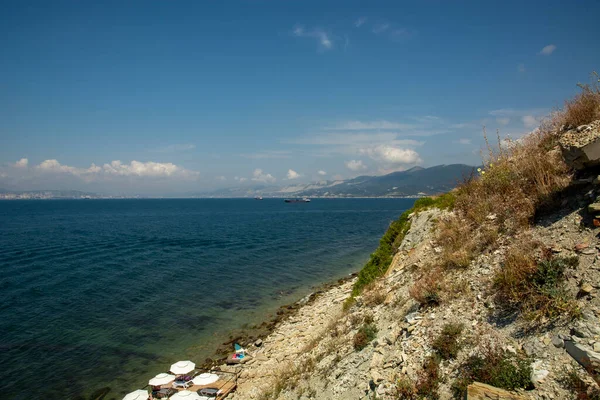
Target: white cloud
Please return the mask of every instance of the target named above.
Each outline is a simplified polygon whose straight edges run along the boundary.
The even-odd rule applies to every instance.
[[[367,155],[374,160],[389,164],[414,164],[422,161],[417,152],[411,149],[407,149],[399,148],[387,145],[380,145],[372,147],[359,150],[359,153]]]
[[[146,162],[132,161],[128,164],[124,164],[120,161],[116,160],[106,164],[101,167],[92,163],[89,168],[80,168],[61,164],[57,159],[48,159],[35,166],[35,171],[46,174],[69,174],[83,179],[87,181],[92,181],[102,179],[109,179],[112,177],[125,177],[178,178],[194,178],[199,176],[198,172],[187,170],[181,167],[171,163]]]
[[[539,121],[534,116],[530,115],[526,115],[522,117],[523,124],[528,128],[533,128],[539,124]]]
[[[553,44],[551,44],[546,46],[537,54],[540,55],[550,55],[556,50],[557,46]]]
[[[528,115],[533,115],[539,117],[547,114],[548,110],[543,108],[527,109],[521,109],[506,108],[502,109],[498,109],[490,111],[489,114],[496,117],[509,117],[507,118],[522,117]]]
[[[327,175],[326,171],[322,170],[320,170],[316,173],[319,173],[317,174],[323,176]]]
[[[470,145],[471,143],[471,139],[465,138],[461,138],[456,142],[463,145]]]
[[[410,124],[394,122],[386,121],[387,120],[371,121],[366,122],[354,120],[352,121],[347,121],[336,125],[336,126],[326,129],[333,130],[386,130],[407,129],[414,128],[416,124]]]
[[[363,164],[362,160],[352,160],[345,162],[346,167],[351,170],[353,171],[357,171],[367,169],[367,166]]]
[[[319,45],[320,50],[324,51],[333,49],[333,42],[328,33],[319,28],[315,28],[307,30],[301,25],[297,25],[292,32],[295,37],[306,38],[312,38],[316,40]]]
[[[268,173],[264,173],[262,169],[258,168],[254,170],[252,180],[254,181],[268,183],[273,183],[277,180],[272,175]]]
[[[496,122],[501,125],[506,125],[510,123],[510,118],[506,117],[498,117],[497,119],[496,117]]]
[[[367,21],[367,18],[365,17],[361,17],[354,23],[355,27],[359,28],[361,26]]]
[[[247,181],[247,178],[243,177],[241,177],[235,176],[234,179],[235,180],[239,182],[243,182]]]
[[[225,176],[218,176],[214,178],[217,180],[220,181],[225,181],[227,180]]]
[[[526,71],[525,65],[521,63],[517,67],[518,72],[523,73]]]
[[[301,177],[301,175],[295,171],[291,169],[289,169],[287,173],[287,179],[290,180],[297,179]]]
[[[26,158],[21,158],[21,159],[14,163],[13,166],[16,168],[27,168],[28,166],[28,159]]]
[[[260,152],[247,154],[241,154],[241,156],[245,158],[256,159],[279,159],[290,158],[292,152],[288,151],[264,151]]]
[[[196,148],[196,144],[173,144],[158,149],[155,151],[159,152],[166,153],[180,152],[192,150]]]
[[[409,29],[403,28],[399,29],[397,29],[393,30],[390,34],[390,39],[398,41],[402,39],[409,38],[415,35],[415,31]]]
[[[372,31],[376,34],[379,34],[384,32],[390,28],[390,24],[386,23],[379,23],[374,26]]]

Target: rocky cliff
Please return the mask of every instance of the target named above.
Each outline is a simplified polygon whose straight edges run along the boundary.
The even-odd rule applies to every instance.
[[[252,357],[244,366],[226,367],[239,372],[238,389],[230,399],[440,399],[463,398],[472,382],[480,382],[469,393],[470,398],[480,398],[497,390],[494,398],[554,399],[591,399],[600,396],[597,385],[600,361],[600,300],[596,294],[600,286],[600,178],[590,166],[595,164],[589,153],[584,163],[581,157],[572,157],[579,171],[576,177],[557,186],[549,201],[531,208],[533,217],[529,223],[515,228],[509,201],[505,212],[498,206],[497,213],[486,211],[480,222],[463,231],[460,224],[469,225],[471,220],[459,203],[452,211],[426,207],[408,216],[410,225],[385,274],[370,284],[350,303],[354,280],[317,295],[296,314],[284,321],[264,340],[248,347]],[[449,226],[462,233],[452,245],[448,245]],[[513,166],[524,153],[499,160]],[[577,129],[591,135],[600,123]],[[568,138],[558,144],[570,143],[566,155],[574,153],[574,141]],[[507,172],[497,170],[490,162],[488,176]],[[477,236],[479,247],[473,247],[469,235]],[[548,157],[558,157],[557,148],[548,152]],[[582,146],[589,146],[592,141],[582,140]],[[517,203],[513,214],[522,212]],[[477,250],[466,254],[466,248]]]

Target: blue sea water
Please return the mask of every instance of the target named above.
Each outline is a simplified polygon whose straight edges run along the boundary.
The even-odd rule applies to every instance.
[[[361,268],[391,221],[412,205],[412,199],[316,199],[309,203],[287,204],[278,199],[188,199],[134,200],[111,200],[3,201],[0,205],[0,362],[2,368],[2,396],[14,399],[61,399],[88,398],[93,391],[106,386],[112,388],[106,399],[120,399],[128,392],[144,386],[149,378],[168,369],[170,364],[182,359],[203,360],[234,330],[260,322],[281,305],[298,299],[309,292],[313,286],[337,279]]]

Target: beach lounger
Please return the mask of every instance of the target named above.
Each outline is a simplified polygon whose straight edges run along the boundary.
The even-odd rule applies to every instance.
[[[171,396],[176,393],[178,391],[172,388],[164,388],[157,391],[153,391],[152,395],[154,399],[155,398],[161,399],[163,398],[167,398]]]
[[[177,380],[172,383],[172,387],[175,389],[177,389],[181,388],[186,389],[192,386],[193,386],[193,382],[190,380]]]
[[[197,392],[200,396],[204,396],[210,398],[216,398],[221,392],[221,390],[217,388],[202,388],[197,391]]]

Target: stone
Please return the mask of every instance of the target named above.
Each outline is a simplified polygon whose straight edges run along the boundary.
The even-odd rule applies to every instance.
[[[261,347],[263,343],[262,339],[259,339],[254,342],[255,347]]]
[[[475,382],[468,386],[466,400],[488,400],[492,399],[515,400],[524,400],[528,398],[516,393],[511,392],[485,384],[479,382]]]
[[[559,348],[563,348],[564,347],[564,343],[563,339],[562,339],[558,336],[554,336],[552,339],[552,343],[555,347]]]
[[[580,286],[579,296],[585,296],[591,294],[594,289],[591,284],[585,282]]]
[[[579,325],[571,328],[570,333],[573,336],[584,339],[589,337],[590,335],[589,331],[585,326]]]
[[[595,342],[593,345],[593,351],[595,352],[600,353],[600,342]]]
[[[588,206],[588,211],[593,214],[600,212],[600,203],[593,203],[589,205]]]
[[[543,342],[547,347],[551,342],[551,339],[547,337],[546,337],[542,340]]]
[[[581,133],[582,132],[592,129],[590,125],[581,125],[576,128],[577,132]]]
[[[535,354],[536,352],[536,350],[534,345],[532,342],[528,342],[523,345],[523,349],[527,355],[527,356],[531,356]]]
[[[600,353],[594,351],[581,344],[578,344],[571,341],[565,341],[565,348],[568,354],[576,361],[599,383],[600,383]]]
[[[534,384],[534,386],[538,387],[541,382],[549,375],[549,371],[547,369],[543,368],[542,362],[543,361],[539,360],[534,362],[531,365],[532,370],[530,378],[532,383]]]
[[[575,251],[581,252],[583,250],[589,247],[590,246],[586,243],[579,243],[574,246]]]
[[[559,139],[559,143],[561,151],[566,163],[573,168],[579,170],[583,169],[587,167],[597,165],[600,158],[600,121],[596,121],[582,128],[580,133],[576,128],[563,133]]]
[[[370,365],[371,368],[378,368],[382,366],[384,362],[384,358],[382,354],[378,353],[374,353]]]
[[[415,312],[410,313],[405,316],[405,321],[412,325],[416,324],[422,317],[420,316],[418,312],[415,311]]]
[[[382,375],[376,370],[372,370],[371,373],[371,377],[373,381],[373,382],[378,383],[382,382],[384,379]]]

